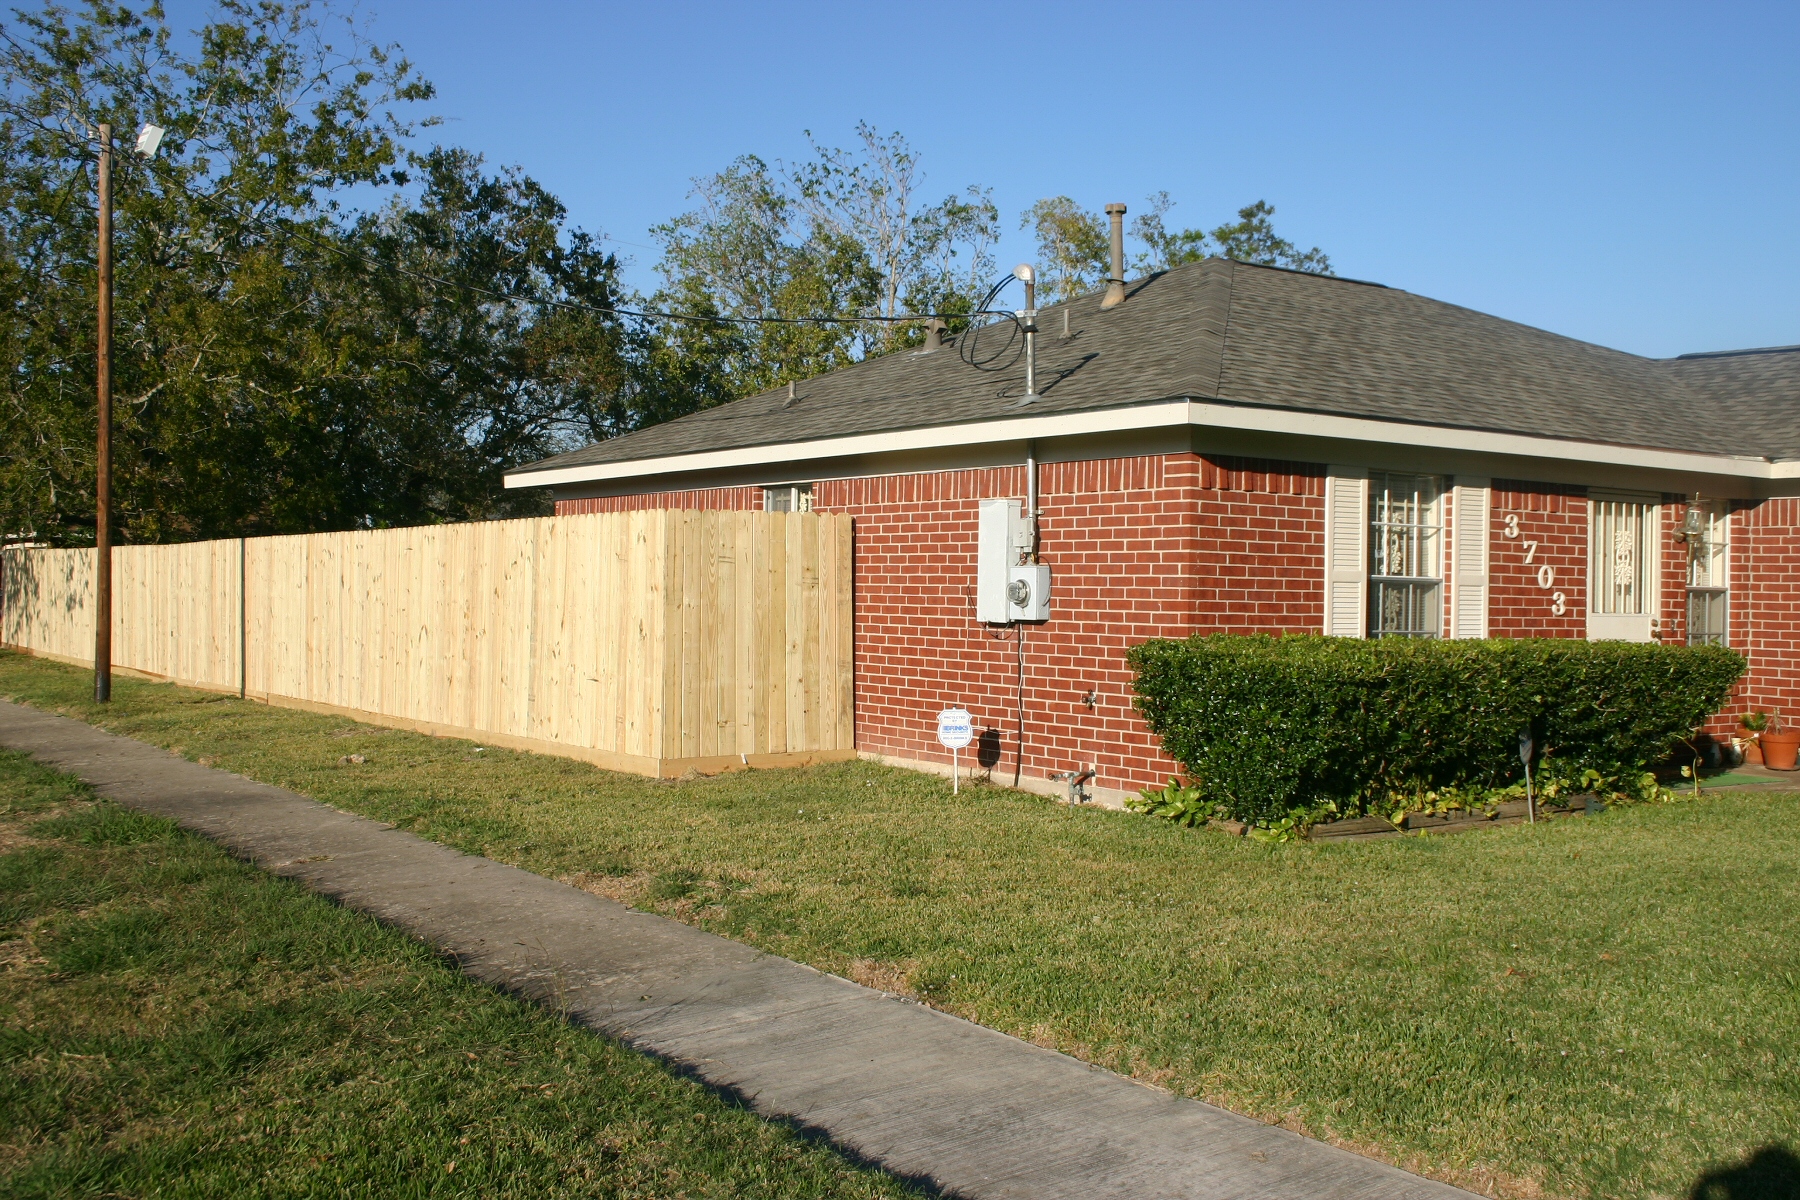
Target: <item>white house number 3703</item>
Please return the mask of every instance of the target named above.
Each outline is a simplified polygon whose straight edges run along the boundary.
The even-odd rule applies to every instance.
[[[1560,591],[1554,591],[1555,577],[1555,566],[1547,564],[1538,564],[1537,581],[1540,588],[1552,592],[1551,611],[1553,615],[1562,616],[1567,612],[1566,595]],[[1504,519],[1504,537],[1515,540],[1520,538],[1519,515],[1507,514]],[[1522,542],[1525,564],[1533,564],[1540,542],[1528,539]]]

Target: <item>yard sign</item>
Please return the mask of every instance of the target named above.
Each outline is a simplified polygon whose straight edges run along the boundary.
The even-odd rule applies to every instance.
[[[938,736],[940,743],[952,751],[953,769],[953,795],[959,794],[959,766],[958,751],[969,745],[973,738],[972,716],[969,712],[959,707],[953,707],[941,711],[938,716]]]

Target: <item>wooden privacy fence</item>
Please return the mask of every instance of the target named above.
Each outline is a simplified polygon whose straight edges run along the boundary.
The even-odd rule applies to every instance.
[[[607,767],[657,775],[854,756],[850,517],[836,514],[660,510],[116,549],[113,657],[118,668],[281,704],[339,712],[381,723],[582,758]],[[10,548],[0,554],[0,642],[71,662],[92,662],[92,550]]]

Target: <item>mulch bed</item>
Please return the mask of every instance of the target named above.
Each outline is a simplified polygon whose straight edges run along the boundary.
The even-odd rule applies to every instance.
[[[1382,816],[1369,816],[1316,824],[1307,833],[1308,840],[1359,840],[1384,837],[1397,837],[1407,833],[1446,833],[1461,832],[1490,825],[1523,823],[1527,819],[1526,801],[1516,799],[1483,811],[1458,810],[1441,814],[1407,813],[1398,825]],[[1604,811],[1605,802],[1597,794],[1579,794],[1555,803],[1537,805],[1538,819],[1552,819],[1593,814]]]

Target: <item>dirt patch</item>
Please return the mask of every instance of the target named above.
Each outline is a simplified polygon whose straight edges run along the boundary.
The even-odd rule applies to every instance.
[[[1342,1149],[1474,1192],[1503,1200],[1545,1200],[1549,1195],[1540,1181],[1479,1165],[1461,1168],[1435,1163],[1418,1156],[1400,1156],[1372,1144],[1327,1133],[1307,1133]]]
[[[565,882],[591,894],[629,906],[636,907],[649,890],[654,878],[650,873],[638,873],[624,876],[584,873],[565,877]]]
[[[846,971],[846,977],[860,985],[887,993],[917,999],[918,995],[911,981],[920,964],[915,960],[889,962],[873,959],[859,958],[852,960]]]
[[[0,942],[0,971],[10,971],[46,965],[47,961],[39,952],[33,934],[43,918],[39,917],[27,922],[17,930],[16,936]]]
[[[1174,1094],[1169,1082],[1177,1078],[1179,1072],[1167,1067],[1151,1067],[1135,1061],[1129,1075],[1135,1080],[1158,1091]]]
[[[22,825],[7,823],[0,823],[0,855],[10,854],[29,847],[48,844],[44,840],[32,837],[25,833]]]
[[[34,837],[25,832],[27,828],[40,822],[66,816],[71,812],[91,807],[91,804],[78,803],[69,805],[60,805],[27,813],[11,812],[0,815],[0,856],[30,847],[51,844],[47,840]]]

